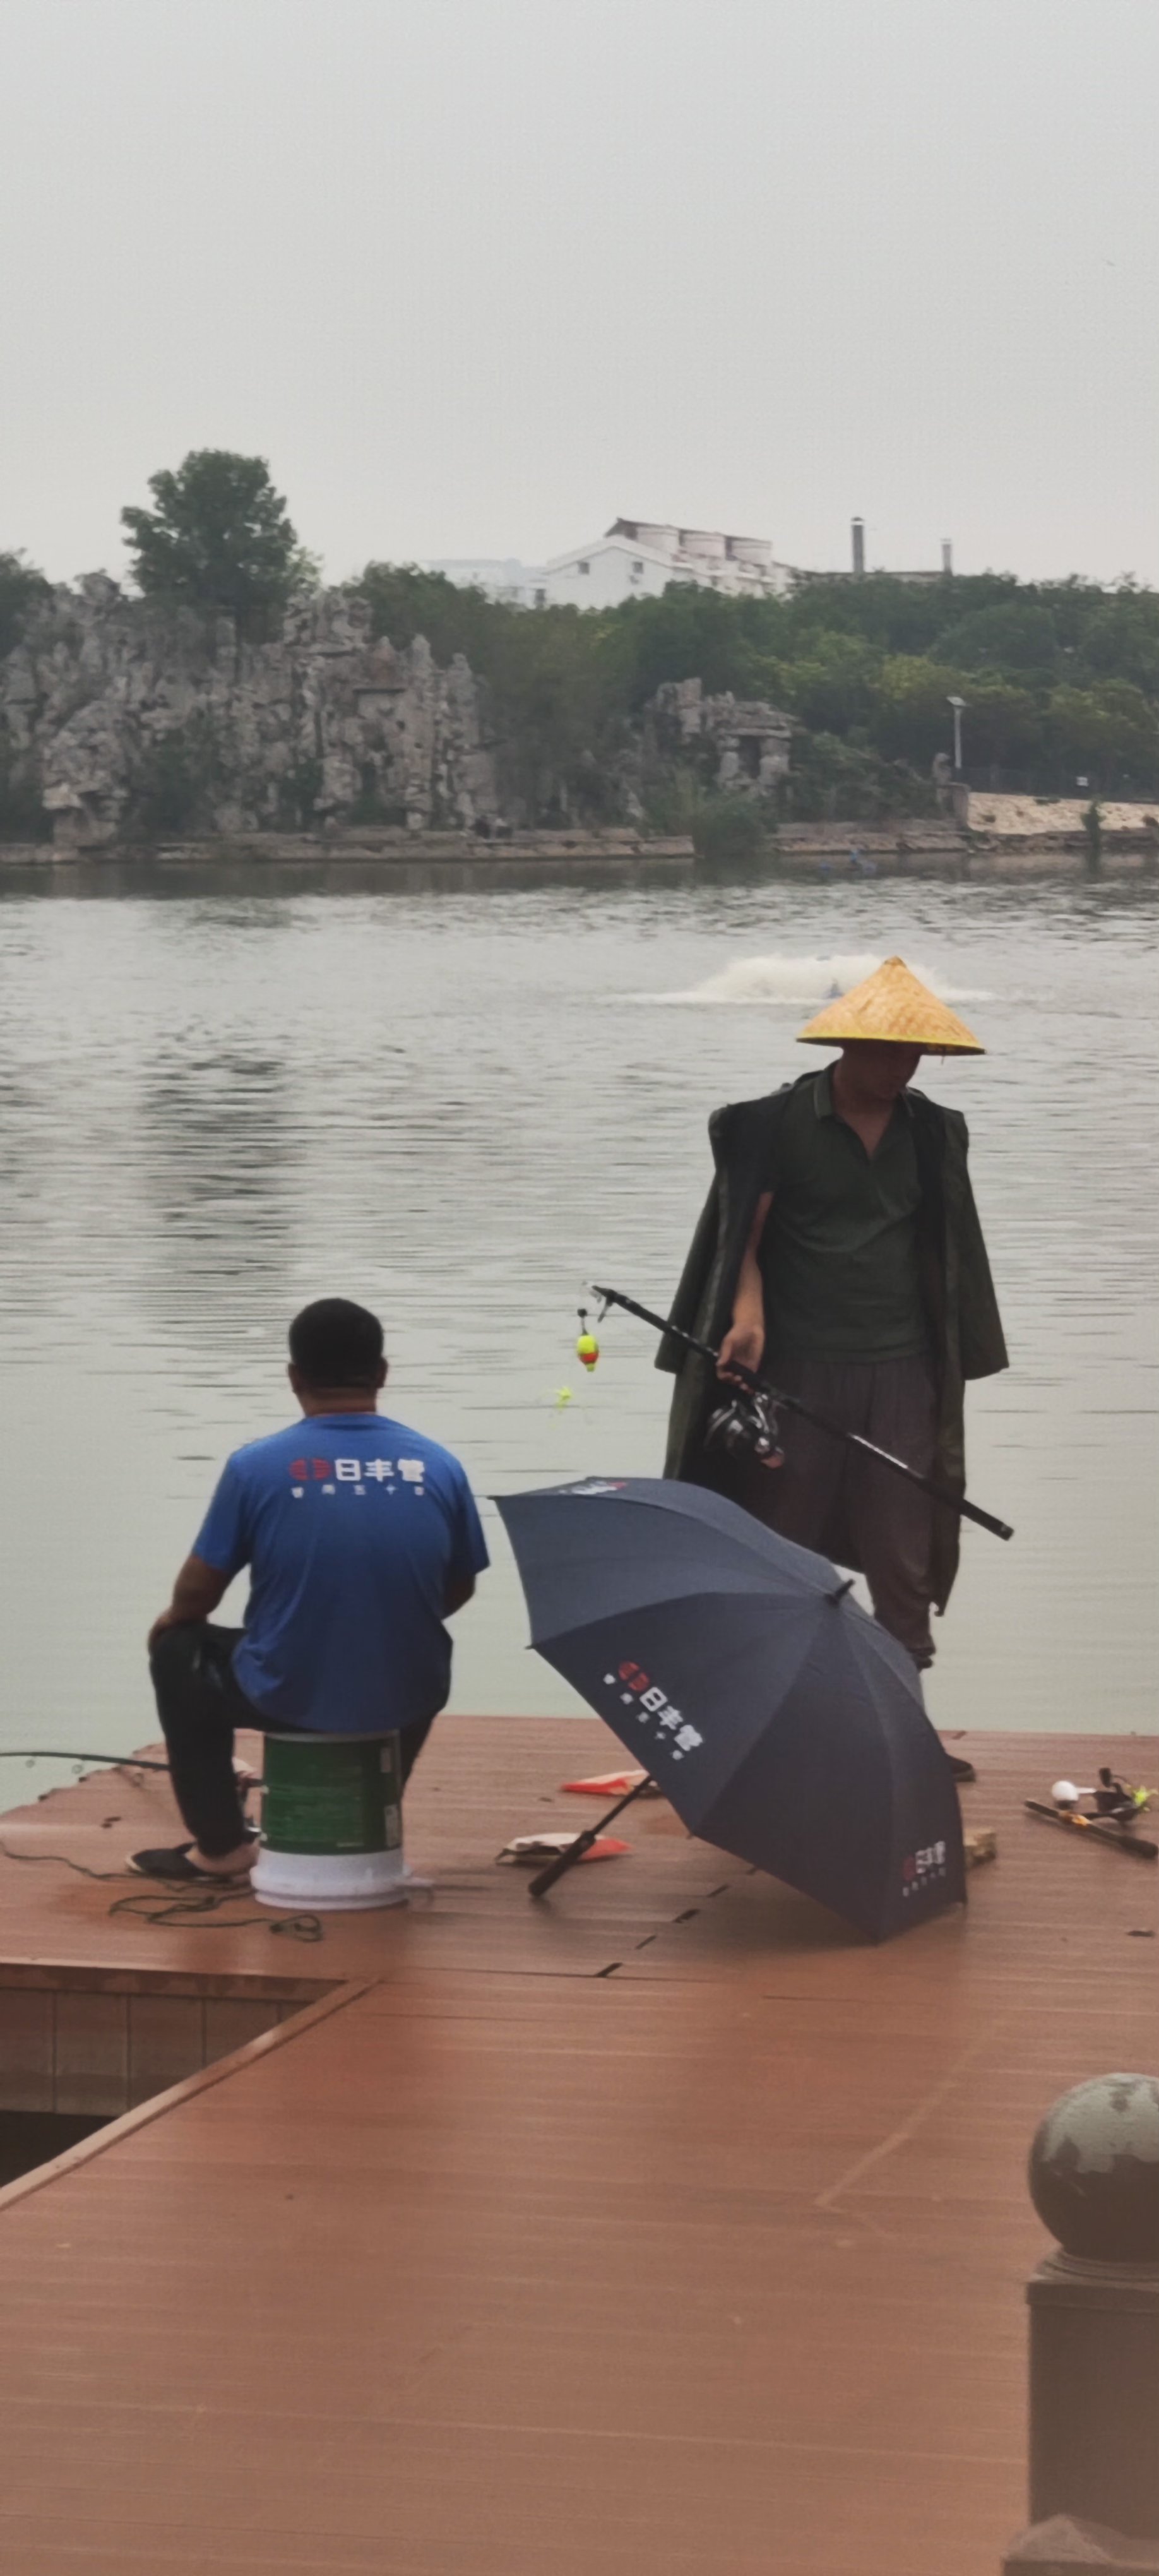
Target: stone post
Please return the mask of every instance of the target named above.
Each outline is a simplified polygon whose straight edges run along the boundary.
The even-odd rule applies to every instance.
[[[1033,2567],[1040,2576],[1081,2567],[1159,2570],[1159,2079],[1116,2073],[1083,2084],[1061,2097],[1043,2119],[1032,2145],[1028,2178],[1034,2206],[1060,2246],[1040,2264],[1030,2282],[1030,2524],[1003,2561],[1005,2576]]]

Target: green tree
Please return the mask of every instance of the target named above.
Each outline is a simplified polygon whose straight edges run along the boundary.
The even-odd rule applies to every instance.
[[[1097,679],[1110,678],[1132,682],[1153,696],[1159,695],[1159,599],[1152,593],[1143,594],[1123,589],[1110,603],[1101,603],[1086,624],[1077,653],[1085,674]]]
[[[798,658],[790,662],[782,672],[784,702],[809,729],[843,735],[870,722],[875,700],[875,687],[881,656],[858,635],[820,630],[808,638]]]
[[[1042,696],[1030,686],[1020,685],[1004,677],[988,673],[967,682],[961,693],[967,698],[966,727],[967,767],[976,780],[980,772],[992,769],[1023,774],[1041,772],[1046,732]]]
[[[30,613],[41,598],[47,596],[48,585],[40,572],[26,562],[21,552],[0,552],[0,660],[12,651],[21,639]]]
[[[478,676],[485,676],[498,638],[514,613],[489,601],[485,593],[476,587],[454,585],[445,575],[426,572],[416,566],[369,563],[352,588],[370,604],[373,631],[403,650],[420,634],[429,643],[435,662],[444,667],[456,653],[463,653]]]
[[[630,656],[622,649],[614,620],[568,608],[519,611],[489,602],[483,593],[415,568],[371,564],[355,587],[371,604],[373,629],[401,648],[422,634],[440,665],[461,651],[487,690],[489,740],[496,757],[505,797],[531,822],[559,822],[581,817],[595,820],[615,809],[614,757],[622,742],[631,686]]]
[[[1058,660],[1058,644],[1053,617],[1047,607],[1012,600],[1001,605],[978,609],[957,620],[938,637],[935,648],[938,658],[971,672],[990,671],[1051,674]]]
[[[936,805],[931,781],[903,761],[887,761],[863,742],[853,742],[826,731],[803,732],[794,739],[791,771],[780,792],[785,819],[879,822],[932,813]]]
[[[946,700],[951,694],[960,693],[960,675],[951,667],[939,665],[925,657],[899,654],[889,657],[880,669],[874,694],[871,734],[874,748],[887,759],[900,759],[928,773],[935,753],[946,749],[952,723]]]
[[[1052,692],[1046,711],[1048,732],[1059,771],[1068,786],[1077,775],[1090,775],[1104,795],[1118,793],[1154,793],[1159,774],[1159,725],[1154,704],[1132,683],[1111,679],[1086,691],[1065,686]]]
[[[156,508],[125,507],[121,512],[136,582],[144,595],[234,615],[243,634],[268,634],[291,597],[317,577],[314,565],[301,549],[282,497],[274,489],[265,459],[210,449],[190,452],[176,471],[162,470],[149,479]]]
[[[530,820],[616,809],[618,755],[658,685],[699,676],[707,693],[771,699],[798,718],[785,812],[867,819],[928,809],[932,756],[951,747],[950,694],[966,698],[966,763],[973,777],[1044,793],[1072,792],[1076,776],[1092,773],[1101,793],[1154,793],[1159,785],[1159,595],[1122,583],[1109,592],[1075,578],[1037,586],[990,573],[913,585],[885,577],[806,584],[787,598],[735,599],[682,583],[612,611],[514,610],[412,568],[370,566],[360,586],[373,604],[375,628],[401,645],[423,632],[441,664],[460,651],[489,687],[492,735],[505,787]],[[706,775],[700,782],[709,801],[717,792]],[[699,770],[692,752],[680,770]]]

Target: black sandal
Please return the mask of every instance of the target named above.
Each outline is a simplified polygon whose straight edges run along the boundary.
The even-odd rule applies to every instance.
[[[168,1884],[208,1886],[238,1886],[246,1884],[250,1874],[247,1869],[225,1874],[204,1869],[195,1864],[190,1856],[195,1846],[191,1843],[179,1846],[143,1849],[129,1856],[127,1867],[136,1874]]]

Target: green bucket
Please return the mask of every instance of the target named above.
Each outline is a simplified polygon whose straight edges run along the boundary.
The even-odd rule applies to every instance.
[[[331,1857],[392,1851],[402,1846],[401,1783],[398,1735],[370,1738],[266,1737],[261,1839],[270,1852]]]

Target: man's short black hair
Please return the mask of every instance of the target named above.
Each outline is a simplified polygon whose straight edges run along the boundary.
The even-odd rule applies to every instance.
[[[294,1318],[289,1331],[289,1355],[308,1385],[317,1388],[375,1388],[384,1352],[383,1328],[376,1315],[352,1301],[339,1297],[316,1300]]]

